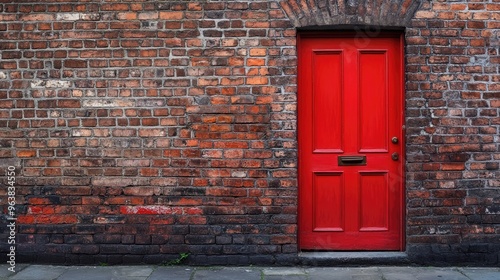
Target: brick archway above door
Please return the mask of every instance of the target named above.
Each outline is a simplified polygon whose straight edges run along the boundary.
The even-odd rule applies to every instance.
[[[408,26],[414,14],[422,2],[421,0],[284,0],[279,3],[296,27],[328,26],[337,25],[363,25],[382,26],[401,27]]]

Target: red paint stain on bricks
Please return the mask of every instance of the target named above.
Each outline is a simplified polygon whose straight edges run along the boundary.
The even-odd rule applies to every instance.
[[[154,205],[155,206],[120,206],[120,214],[135,215],[135,214],[142,215],[180,215],[184,214],[189,215],[198,215],[204,213],[201,209],[197,207],[191,207],[187,208],[183,207],[174,207]]]
[[[190,215],[199,215],[203,214],[203,211],[199,208],[195,207],[191,207],[189,208],[184,208],[184,213]]]
[[[17,222],[20,224],[74,224],[79,222],[78,217],[75,215],[69,215],[65,214],[59,215],[49,214],[47,215],[44,214],[40,215],[23,215],[18,217]]]
[[[51,206],[44,207],[40,206],[29,206],[28,209],[28,214],[53,214],[55,211],[55,207]]]
[[[20,224],[32,224],[36,221],[35,220],[34,216],[30,215],[25,215],[21,216],[18,216],[17,218],[17,222]]]
[[[33,214],[38,214],[43,213],[43,209],[42,207],[34,206],[30,206],[28,209],[28,213]]]

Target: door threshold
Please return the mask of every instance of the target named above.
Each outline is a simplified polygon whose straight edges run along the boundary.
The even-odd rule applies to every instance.
[[[383,251],[368,251],[346,252],[340,252],[300,252],[298,256],[301,264],[307,266],[360,266],[383,265],[406,265],[410,264],[408,256],[405,252]]]

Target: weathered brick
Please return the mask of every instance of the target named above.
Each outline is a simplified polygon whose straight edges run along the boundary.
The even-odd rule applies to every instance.
[[[183,18],[184,14],[183,12],[177,11],[170,11],[168,12],[161,12],[159,13],[159,17],[160,19],[169,20],[179,20]]]
[[[0,63],[0,107],[7,109],[0,111],[0,158],[8,161],[17,158],[19,198],[27,202],[26,213],[18,218],[21,240],[32,240],[40,250],[50,250],[54,255],[35,254],[32,261],[101,262],[115,263],[145,259],[161,262],[165,254],[192,253],[195,264],[213,261],[219,264],[276,262],[297,253],[297,176],[297,97],[297,33],[304,27],[344,26],[353,30],[362,42],[366,33],[352,26],[376,26],[372,36],[382,28],[404,27],[405,54],[406,200],[406,248],[412,260],[447,261],[457,259],[473,262],[491,256],[490,264],[498,264],[498,211],[495,207],[499,159],[496,135],[499,131],[498,72],[498,4],[485,1],[315,1],[187,1],[96,3],[12,3],[1,5],[2,59]],[[210,261],[202,254],[215,254]]]
[[[111,187],[124,187],[129,186],[133,184],[133,180],[129,178],[96,178],[92,179],[92,186]]]
[[[82,105],[84,106],[82,107],[131,107],[134,105],[134,101],[130,100],[110,99],[101,99],[97,100],[84,100]]]
[[[80,108],[81,105],[79,100],[61,100],[61,99],[57,101],[57,106],[60,108]]]
[[[34,88],[66,88],[71,87],[72,83],[70,81],[58,80],[35,80],[31,82],[31,87]]]

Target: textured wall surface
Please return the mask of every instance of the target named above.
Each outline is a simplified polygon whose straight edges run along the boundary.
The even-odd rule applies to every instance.
[[[400,1],[388,0],[344,1],[300,0],[280,1],[18,1],[0,0],[0,167],[16,166],[18,260],[59,263],[159,263],[178,257],[178,253],[190,253],[189,263],[205,264],[292,263],[297,257],[296,82],[296,28],[345,25],[375,25],[374,31],[389,27],[406,27],[406,53],[407,215],[406,248],[412,260],[432,262],[498,264],[500,251],[500,185],[498,133],[500,122],[499,74],[500,1]],[[0,231],[1,259],[5,258],[7,233],[4,226]],[[6,205],[6,188],[1,187],[0,203]]]
[[[410,25],[411,21],[416,10],[422,2],[421,0],[281,0],[280,4],[295,27],[305,27],[322,26],[333,27],[341,25],[365,25],[389,27],[400,27]]]
[[[455,262],[471,261],[481,264],[494,264],[499,262],[500,244],[500,179],[499,164],[500,86],[499,57],[500,21],[500,1],[424,1],[406,32],[407,110],[407,252],[417,260]]]
[[[296,207],[297,195],[296,172],[295,108],[296,88],[295,30],[277,3],[270,1],[76,1],[1,1],[1,44],[1,156],[6,165],[16,165],[18,174],[17,187],[19,211],[18,253],[23,259],[41,262],[60,262],[83,263],[159,262],[189,252],[194,262],[228,263],[273,262],[274,256],[296,253]]]

